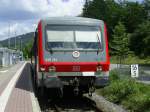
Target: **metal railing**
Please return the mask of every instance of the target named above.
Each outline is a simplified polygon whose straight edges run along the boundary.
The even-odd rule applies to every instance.
[[[131,78],[131,65],[126,65],[120,64],[122,65],[118,64],[111,64],[111,68],[110,66],[111,70],[115,70],[119,75],[121,78],[127,77]],[[138,65],[138,77],[136,78],[135,79],[143,81],[150,81],[150,65]]]
[[[3,67],[11,66],[12,65],[18,63],[18,62],[23,60],[23,53],[21,51],[8,49],[9,48],[0,48],[0,66]]]

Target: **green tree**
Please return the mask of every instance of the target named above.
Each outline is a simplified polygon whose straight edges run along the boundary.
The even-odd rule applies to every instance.
[[[106,22],[108,30],[109,38],[109,43],[110,49],[112,44],[112,38],[113,40],[112,36],[114,32],[113,33],[114,28],[118,23],[118,21],[121,21],[121,23],[125,14],[123,13],[125,12],[123,7],[122,7],[121,3],[117,3],[116,1],[112,0],[105,0],[106,6],[107,4],[107,9],[106,20],[103,20]],[[112,54],[112,50],[111,48],[110,51],[111,55]]]
[[[83,14],[81,14],[85,17],[88,17],[98,19],[100,19],[106,22],[108,30],[109,38],[109,42],[113,41],[112,40],[112,36],[114,27],[118,22],[119,20],[120,22],[120,16],[121,18],[123,13],[122,8],[117,2],[116,2],[113,0],[92,0],[94,1],[87,2],[84,7],[83,10]]]
[[[121,11],[122,9],[120,5],[113,0],[92,0],[94,1],[90,1],[86,3],[83,9],[83,14],[81,14],[85,17],[88,17],[93,18],[100,19],[106,22],[108,25],[109,32],[112,33],[114,27],[118,22],[120,20],[120,16],[121,16],[123,11]]]
[[[144,6],[146,10],[150,10],[150,1],[149,0],[145,0],[144,1],[143,0]]]
[[[83,9],[83,16],[86,17],[95,18],[105,20],[106,19],[106,15],[105,17],[107,10],[106,4],[104,0],[94,0],[92,1],[86,2],[86,3]]]
[[[26,59],[31,58],[31,52],[30,52],[33,44],[33,40],[30,41],[30,42],[26,44],[24,48],[22,49],[24,56]]]
[[[132,33],[133,33],[140,23],[141,24],[147,17],[147,13],[143,6],[137,2],[126,2],[124,6],[124,14],[125,14],[123,18],[124,19],[123,21],[126,27],[127,31],[127,32]]]
[[[117,35],[119,35],[119,32],[121,32],[119,37],[123,39],[121,40],[125,43],[122,46],[124,45],[127,51],[133,51],[137,56],[141,56],[143,51],[144,55],[142,56],[150,55],[148,54],[149,44],[148,46],[149,39],[148,35],[145,30],[143,33],[145,34],[141,34],[140,31],[144,30],[145,28],[150,29],[147,25],[145,26],[143,25],[148,23],[144,22],[150,20],[150,1],[148,0],[144,0],[143,3],[135,2],[130,2],[126,0],[93,0],[91,1],[86,3],[84,7],[82,16],[87,17],[93,18],[100,19],[105,21],[107,25],[109,37],[109,44],[111,53],[109,54],[118,55],[116,54],[120,55],[119,53],[121,48],[119,46],[118,51],[116,46],[120,43],[114,42],[118,40],[113,38]],[[120,27],[123,29],[118,29],[115,27]],[[139,46],[145,47],[144,48],[139,48]],[[118,24],[119,20],[121,22]],[[127,37],[128,38],[123,38],[123,37]],[[117,32],[116,30],[118,30],[118,34]],[[138,34],[140,34],[140,38],[139,36]],[[123,52],[124,53],[125,53],[124,49]],[[129,38],[130,36],[130,40]]]
[[[125,26],[120,22],[117,23],[119,24],[115,26],[114,30],[113,39],[112,43],[113,43],[112,49],[113,49],[115,55],[119,56],[119,60],[121,64],[121,59],[126,55],[129,53],[129,34],[127,33],[126,32]]]
[[[132,35],[131,37],[132,37],[130,41],[130,45],[132,46],[130,46],[132,51],[134,51],[136,55],[143,57],[150,56],[150,21],[148,20],[139,25],[135,31]]]
[[[143,4],[145,9],[146,10],[148,19],[150,20],[150,1],[148,0],[144,0]]]

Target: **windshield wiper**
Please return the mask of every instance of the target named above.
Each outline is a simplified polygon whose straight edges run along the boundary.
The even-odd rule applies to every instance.
[[[49,50],[50,54],[53,54],[53,52],[52,48],[47,49]]]
[[[97,33],[98,45],[97,56],[98,54],[101,50],[101,44],[98,33]]]

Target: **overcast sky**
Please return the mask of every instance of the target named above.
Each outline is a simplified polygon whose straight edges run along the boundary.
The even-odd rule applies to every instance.
[[[38,22],[40,18],[56,16],[76,16],[82,13],[82,9],[85,2],[85,0],[0,0],[0,40],[3,40],[9,37],[11,37],[15,35],[15,31],[17,36],[18,35],[23,34],[28,32],[32,32],[35,30],[37,23]],[[9,31],[9,25],[10,27],[10,34],[8,33]],[[135,1],[136,0],[129,0],[131,1]],[[138,0],[136,1],[141,1],[142,0]]]

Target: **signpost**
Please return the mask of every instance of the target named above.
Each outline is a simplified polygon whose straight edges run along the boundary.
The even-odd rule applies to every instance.
[[[139,74],[138,64],[135,64],[131,65],[131,76],[132,78],[136,78],[140,75]]]

